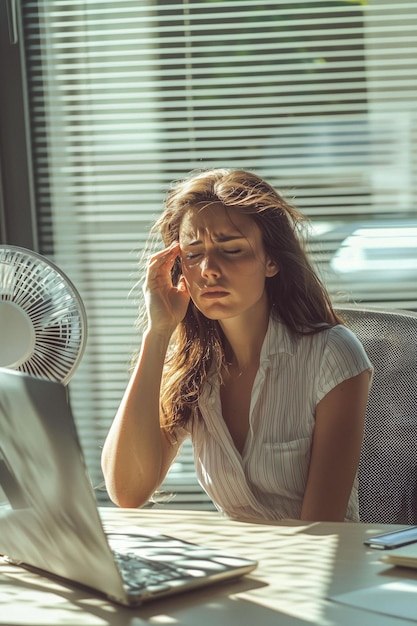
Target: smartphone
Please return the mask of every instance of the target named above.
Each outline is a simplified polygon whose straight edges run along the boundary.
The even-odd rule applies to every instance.
[[[366,540],[363,544],[372,548],[381,549],[391,549],[405,545],[410,543],[417,542],[417,526],[413,526],[402,530],[390,532],[375,536]]]

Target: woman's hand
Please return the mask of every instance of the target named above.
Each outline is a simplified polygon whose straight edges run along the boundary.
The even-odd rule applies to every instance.
[[[179,243],[175,242],[168,248],[152,256],[148,265],[146,279],[143,288],[148,316],[149,328],[158,332],[171,335],[186,313],[190,299],[183,275],[176,286],[172,285],[171,270],[180,251]]]

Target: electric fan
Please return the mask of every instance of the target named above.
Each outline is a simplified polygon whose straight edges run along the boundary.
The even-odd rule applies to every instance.
[[[8,245],[0,245],[0,366],[21,371],[36,377],[52,379],[67,384],[78,366],[84,351],[86,340],[87,320],[84,305],[78,292],[66,275],[53,263],[41,255],[24,248]]]

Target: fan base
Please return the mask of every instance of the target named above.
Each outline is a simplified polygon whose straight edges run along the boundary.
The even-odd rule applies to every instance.
[[[33,354],[35,347],[35,331],[31,320],[27,313],[16,304],[10,301],[0,300],[0,367],[15,369],[27,361]]]

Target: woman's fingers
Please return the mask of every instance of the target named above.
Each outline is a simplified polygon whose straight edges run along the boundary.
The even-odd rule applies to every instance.
[[[182,320],[188,307],[190,297],[183,277],[180,278],[176,286],[172,285],[171,270],[180,252],[179,243],[175,242],[170,246],[152,256],[148,264],[147,275],[143,288],[147,305],[149,319],[154,327],[173,329]]]
[[[159,279],[171,280],[170,272],[179,253],[180,249],[178,243],[173,243],[170,247],[159,252],[152,256],[149,261],[147,271],[148,279],[152,280]]]
[[[153,255],[150,259],[149,263],[149,267],[153,266],[158,267],[170,262],[173,264],[180,251],[180,247],[178,242],[174,242],[171,246]]]

